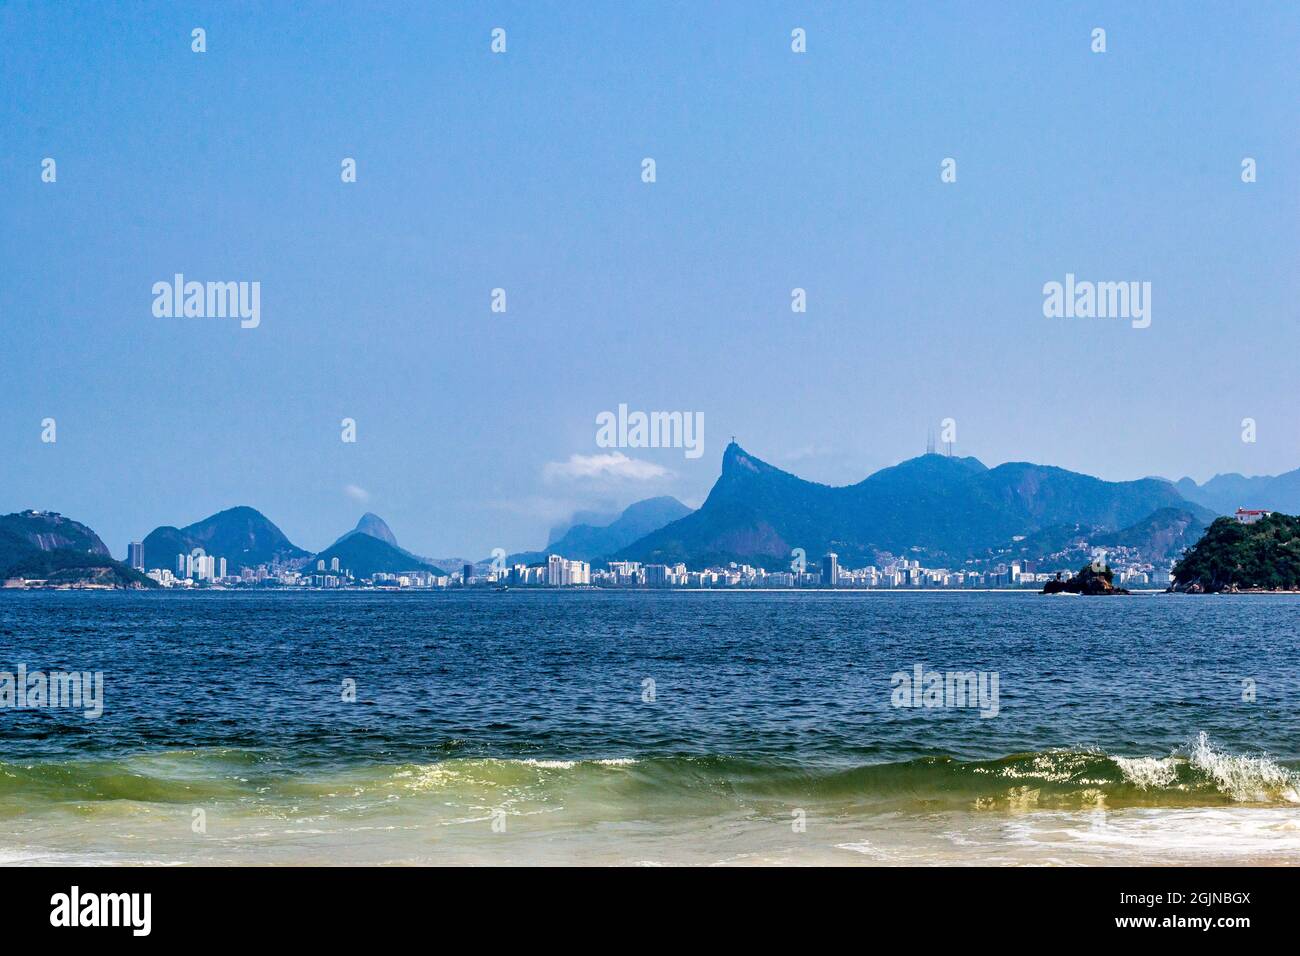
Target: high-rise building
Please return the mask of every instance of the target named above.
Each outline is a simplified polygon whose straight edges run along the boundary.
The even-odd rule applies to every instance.
[[[224,556],[219,559],[219,577],[224,579],[227,575],[227,560]]]
[[[833,552],[829,552],[823,557],[822,566],[822,586],[835,588],[838,584],[839,571],[838,566],[838,555]]]
[[[469,563],[463,564],[462,575],[462,583],[465,585],[469,585],[472,577],[473,577],[473,565]]]
[[[142,542],[131,542],[128,546],[128,565],[134,569],[144,571],[144,559]]]
[[[568,561],[568,571],[569,583],[575,585],[590,585],[590,565],[588,562],[576,561]]]
[[[664,587],[668,585],[668,578],[669,570],[666,565],[658,564],[649,564],[645,566],[645,583],[647,587]]]
[[[331,557],[330,566],[330,571],[340,571],[340,560],[338,556]]]
[[[588,562],[576,560],[568,560],[559,555],[550,555],[547,562],[545,582],[548,586],[558,586],[591,585],[591,568]]]
[[[567,578],[567,562],[562,556],[553,554],[548,557],[546,582],[547,586],[561,586],[568,583]]]

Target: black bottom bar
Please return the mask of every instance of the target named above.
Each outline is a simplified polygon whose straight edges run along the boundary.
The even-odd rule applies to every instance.
[[[1286,869],[788,869],[782,870],[538,869],[136,869],[0,869],[0,906],[8,944],[35,936],[177,941],[256,940],[375,945],[428,927],[456,925],[503,934],[574,929],[655,935],[675,925],[715,926],[726,937],[767,934],[777,927],[832,931],[850,922],[858,939],[873,929],[954,933],[953,941],[975,942],[989,925],[1000,926],[1020,940],[1025,932],[1044,931],[1072,941],[1145,934],[1180,935],[1196,933],[1227,941],[1256,930],[1284,931],[1294,892],[1294,875]],[[70,925],[114,921],[118,926]]]

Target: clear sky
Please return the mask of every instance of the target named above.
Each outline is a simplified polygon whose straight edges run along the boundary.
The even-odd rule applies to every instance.
[[[811,479],[843,484],[924,450],[926,431],[954,417],[960,454],[1061,465],[1110,478],[1280,472],[1300,466],[1298,264],[1300,249],[1300,8],[1293,3],[1158,4],[223,3],[0,3],[0,509],[53,508],[93,526],[117,555],[158,524],[186,524],[236,503],[260,508],[302,547],[321,549],[371,509],[389,521],[402,545],[432,557],[542,546],[549,526],[572,510],[670,493],[696,505],[708,492],[731,434],[750,452]],[[594,417],[619,407],[704,413],[704,454],[623,448],[628,461],[602,467]],[[1151,281],[1151,324],[1044,317],[1042,285],[1070,274],[1096,281]],[[261,323],[153,316],[151,286],[180,272],[190,279],[260,281]],[[807,289],[807,314],[791,313],[791,288]],[[357,159],[357,183],[340,182],[342,158]],[[1241,182],[1242,158],[1257,160],[1258,182]],[[206,29],[207,53],[191,52],[192,28]],[[491,289],[506,289],[507,312],[490,311]],[[494,27],[506,29],[507,53],[490,52]],[[340,441],[342,418],[356,419],[357,442]],[[793,28],[807,30],[807,53],[791,52]],[[657,182],[641,182],[642,158],[655,158]],[[41,182],[43,158],[57,160],[57,182]],[[1242,418],[1256,419],[1258,441],[1242,442]],[[1091,52],[1093,27],[1106,29],[1106,53]],[[957,160],[957,182],[940,182],[945,157]],[[40,441],[44,418],[56,419],[57,442]]]

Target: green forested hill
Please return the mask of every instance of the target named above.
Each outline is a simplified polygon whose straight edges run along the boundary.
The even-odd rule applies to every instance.
[[[1271,589],[1300,590],[1300,518],[1276,513],[1251,524],[1242,524],[1231,518],[1216,518],[1201,539],[1173,569],[1175,589],[1214,592],[1236,589]]]

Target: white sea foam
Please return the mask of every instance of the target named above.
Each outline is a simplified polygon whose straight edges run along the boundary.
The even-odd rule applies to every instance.
[[[1091,851],[1112,862],[1194,862],[1208,859],[1269,860],[1295,860],[1300,853],[1300,820],[1291,808],[1224,808],[1150,809],[1131,809],[1102,813],[1046,813],[1007,820],[1002,827],[1003,838],[1016,846]]]
[[[1162,788],[1172,785],[1177,777],[1177,766],[1174,758],[1170,757],[1163,758],[1145,757],[1130,758],[1122,757],[1112,757],[1113,762],[1120,768],[1126,781],[1144,790]]]
[[[596,758],[586,761],[533,758],[507,759],[496,758],[447,760],[430,764],[410,765],[393,772],[393,780],[400,780],[406,789],[420,791],[440,788],[459,783],[477,783],[494,788],[507,785],[502,781],[492,779],[492,769],[527,768],[548,771],[568,771],[583,765],[606,767],[623,767],[639,763],[635,757]]]
[[[880,848],[865,840],[856,842],[835,844],[835,848],[849,851],[878,860],[883,860],[888,859],[888,854]]]
[[[1128,782],[1144,790],[1154,790],[1173,786],[1177,783],[1179,767],[1187,766],[1196,774],[1209,780],[1218,791],[1235,801],[1244,803],[1299,802],[1296,775],[1267,757],[1232,754],[1213,749],[1205,733],[1201,732],[1187,749],[1187,756],[1153,757],[1111,757]]]
[[[1206,734],[1201,732],[1191,750],[1189,761],[1193,767],[1210,777],[1220,790],[1243,802],[1266,802],[1280,798],[1292,803],[1300,802],[1300,795],[1297,795],[1295,775],[1266,757],[1259,757],[1225,754],[1211,749]]]

